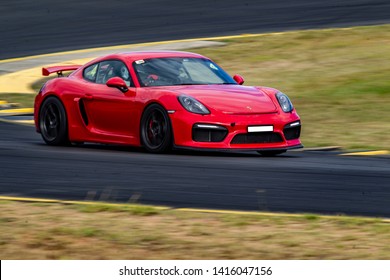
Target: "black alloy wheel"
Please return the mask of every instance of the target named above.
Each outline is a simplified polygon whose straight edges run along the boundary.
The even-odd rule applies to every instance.
[[[166,152],[170,150],[172,145],[172,132],[170,120],[165,109],[161,106],[157,104],[151,104],[145,111],[142,117],[141,122],[141,140],[143,145],[147,151],[155,153],[162,153]]]
[[[59,99],[55,97],[48,97],[42,104],[40,109],[39,120],[39,125],[42,137],[45,142],[49,145],[65,145],[69,143],[68,137],[68,133],[67,120],[66,113],[64,107]]]

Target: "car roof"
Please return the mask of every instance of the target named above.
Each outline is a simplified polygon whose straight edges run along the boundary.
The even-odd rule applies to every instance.
[[[205,57],[199,54],[187,52],[177,51],[133,51],[131,52],[124,52],[116,53],[97,58],[87,64],[91,64],[97,61],[107,60],[114,59],[119,59],[126,60],[131,63],[131,62],[144,59],[158,58],[171,57],[178,57],[201,58],[205,58]]]

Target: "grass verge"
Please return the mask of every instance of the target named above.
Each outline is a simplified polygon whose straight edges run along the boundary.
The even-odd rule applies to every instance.
[[[0,200],[0,259],[7,259],[390,259],[390,224],[379,219],[348,217],[323,217],[315,215],[289,216],[277,215],[269,216],[265,215],[202,213],[186,212],[172,209],[164,210],[148,206],[129,206],[97,204],[93,205],[65,205],[57,203],[29,203]]]
[[[0,100],[5,100],[9,103],[16,103],[20,104],[20,107],[27,108],[33,108],[34,101],[35,97],[36,96],[32,94],[14,93],[1,93],[0,96]]]

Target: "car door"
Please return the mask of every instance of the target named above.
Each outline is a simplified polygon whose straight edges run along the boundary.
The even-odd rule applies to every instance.
[[[135,132],[133,128],[137,127],[135,121],[135,101],[136,89],[132,87],[131,80],[128,69],[122,61],[116,60],[100,61],[96,70],[95,81],[88,84],[82,97],[88,121],[88,128],[90,132],[111,141],[124,142],[128,142],[125,138],[132,138],[136,137]],[[111,88],[106,85],[107,80],[116,76],[123,78],[129,87],[128,91],[124,93],[120,90],[116,88]],[[88,72],[87,70],[84,77],[88,80]]]

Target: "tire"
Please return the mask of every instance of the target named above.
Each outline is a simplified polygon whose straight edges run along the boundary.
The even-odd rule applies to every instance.
[[[157,104],[152,104],[145,110],[141,119],[140,131],[141,137],[141,142],[145,149],[150,152],[155,153],[162,153],[170,151],[172,146],[172,130],[170,120],[165,109],[161,106]]]
[[[286,152],[286,150],[270,150],[266,151],[258,151],[258,153],[262,155],[264,157],[272,157]]]
[[[47,97],[42,104],[40,109],[39,120],[39,126],[43,140],[49,145],[57,146],[60,145],[65,145],[69,144],[68,133],[68,129],[67,118],[65,110],[63,105],[59,99],[55,97]]]

